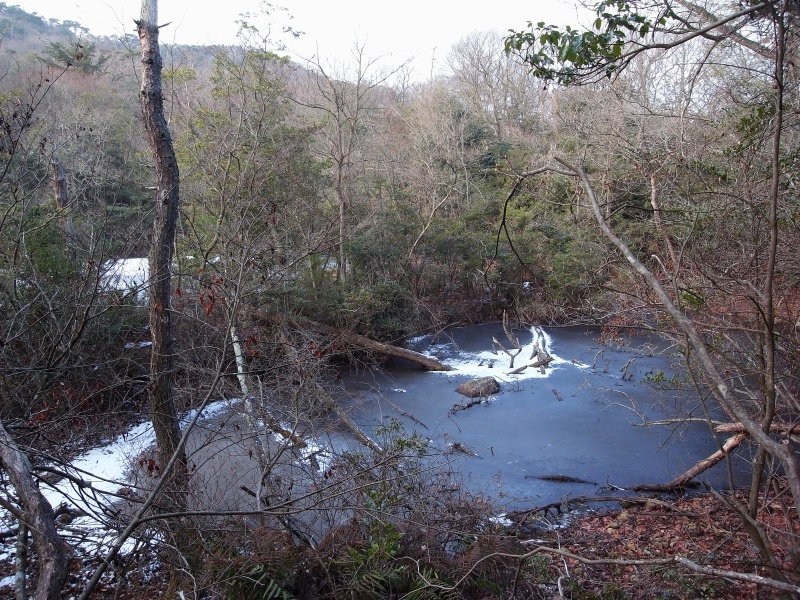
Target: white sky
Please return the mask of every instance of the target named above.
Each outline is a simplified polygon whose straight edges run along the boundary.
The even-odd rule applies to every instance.
[[[430,71],[432,64],[441,65],[453,44],[472,31],[524,29],[528,21],[555,23],[573,22],[575,18],[574,0],[504,0],[496,3],[458,0],[405,0],[402,4],[368,0],[274,0],[276,6],[285,5],[292,16],[291,27],[306,34],[286,46],[296,58],[310,58],[318,52],[323,61],[347,60],[356,41],[365,46],[365,56],[372,58],[384,57],[388,64],[398,64],[409,58],[415,58],[415,69]],[[161,41],[198,44],[235,43],[238,19],[243,12],[259,12],[259,0],[160,0],[159,5],[159,23],[172,23],[161,30]],[[19,6],[46,18],[77,21],[97,35],[117,35],[134,32],[133,19],[139,18],[140,0],[8,0],[6,4]]]

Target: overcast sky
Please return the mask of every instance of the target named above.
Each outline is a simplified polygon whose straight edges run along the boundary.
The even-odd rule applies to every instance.
[[[293,18],[290,22],[294,29],[305,32],[299,39],[287,42],[287,50],[297,58],[310,58],[317,53],[325,60],[346,60],[356,42],[365,45],[365,55],[373,58],[384,57],[387,63],[397,64],[415,56],[415,69],[429,71],[418,76],[428,76],[432,65],[441,66],[451,46],[461,38],[474,31],[524,29],[528,21],[545,21],[555,23],[574,22],[576,13],[572,0],[505,0],[491,3],[459,0],[407,0],[396,3],[366,0],[276,0],[273,4],[286,6]],[[204,44],[236,43],[237,22],[243,12],[259,13],[259,0],[160,0],[159,5],[159,22],[171,24],[161,30],[161,42]],[[7,0],[8,5],[17,4],[27,11],[48,18],[77,21],[97,35],[117,35],[134,32],[133,20],[139,16],[141,0]]]

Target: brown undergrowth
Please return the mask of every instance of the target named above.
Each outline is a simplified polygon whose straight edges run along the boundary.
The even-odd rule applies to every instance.
[[[611,564],[588,564],[568,558],[551,556],[550,565],[564,576],[565,597],[578,599],[601,598],[651,599],[706,598],[770,599],[791,597],[787,593],[761,585],[701,574],[676,564],[623,564],[632,561],[684,557],[706,567],[771,577],[743,527],[741,519],[720,499],[708,494],[695,497],[628,505],[616,512],[589,514],[576,519],[568,529],[557,532],[556,543],[559,548],[591,560],[619,561]],[[787,580],[796,584],[800,581],[800,538],[796,519],[790,519],[781,498],[774,498],[766,503],[758,517],[772,538],[778,565]]]
[[[407,566],[432,562],[425,578],[443,587],[416,587],[418,597],[590,600],[696,599],[701,598],[770,600],[793,597],[787,592],[762,585],[699,573],[676,563],[664,564],[670,557],[684,557],[703,567],[749,575],[774,576],[764,565],[738,517],[721,497],[706,494],[690,497],[621,500],[618,511],[571,513],[566,528],[509,528],[504,532],[494,526],[476,536],[473,544],[464,544],[458,553],[433,560],[429,550],[442,540],[415,538],[412,531],[397,532],[395,557],[377,555],[383,568],[394,564],[398,573],[411,574]],[[291,598],[349,598],[354,589],[352,576],[346,585],[341,577],[355,557],[363,568],[365,553],[374,543],[374,535],[336,544],[331,557],[321,562],[289,541],[252,532],[248,541],[269,540],[265,548],[248,547],[233,555],[217,550],[206,565],[210,598],[247,598],[251,595],[233,584],[262,574],[270,582],[279,581]],[[91,597],[105,600],[163,597],[166,579],[160,562],[153,553],[122,558]],[[787,511],[779,493],[766,499],[758,516],[771,538],[779,568],[790,583],[800,584],[800,527]],[[95,562],[75,560],[65,595],[78,594]],[[0,561],[0,575],[10,576],[14,569],[9,559]],[[403,598],[409,591],[385,597]],[[4,586],[0,598],[12,591]],[[317,572],[321,567],[328,575],[327,579]],[[283,548],[281,557],[275,554],[275,548]],[[555,549],[563,554],[555,554],[543,548]],[[495,583],[476,587],[475,582]],[[520,559],[528,551],[528,560]]]

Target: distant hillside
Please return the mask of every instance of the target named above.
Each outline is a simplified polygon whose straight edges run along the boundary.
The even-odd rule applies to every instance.
[[[32,36],[62,37],[88,31],[75,21],[66,21],[62,22],[56,19],[47,19],[34,13],[29,13],[17,5],[10,6],[0,1],[0,39],[4,42],[9,39],[23,40]]]
[[[28,12],[19,6],[0,2],[0,49],[8,56],[29,56],[38,58],[51,65],[63,66],[68,63],[79,71],[88,72],[102,70],[109,58],[130,56],[131,52],[138,52],[138,38],[132,33],[122,37],[96,36],[91,34],[88,28],[75,21],[62,21]],[[165,64],[169,69],[175,63],[192,68],[197,72],[208,75],[213,67],[214,57],[218,49],[210,46],[189,46],[175,45],[165,51]],[[85,57],[75,62],[76,46]]]

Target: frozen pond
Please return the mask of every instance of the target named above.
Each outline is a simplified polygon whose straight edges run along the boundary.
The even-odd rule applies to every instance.
[[[699,421],[680,425],[641,427],[643,420],[661,420],[689,410],[694,417],[703,417],[703,408],[690,394],[658,388],[647,380],[675,375],[672,357],[641,338],[633,338],[629,348],[613,349],[597,343],[597,329],[574,328],[549,330],[551,355],[557,356],[546,376],[508,375],[508,357],[502,353],[492,354],[492,336],[509,348],[501,325],[482,325],[452,330],[438,339],[422,338],[414,341],[414,349],[433,354],[447,364],[457,366],[457,371],[444,373],[426,372],[410,362],[394,361],[382,370],[349,376],[345,383],[352,396],[351,410],[355,421],[368,433],[392,417],[431,440],[432,446],[451,455],[468,478],[468,485],[509,502],[512,507],[538,506],[576,496],[597,494],[604,485],[626,487],[650,483],[665,483],[718,449],[706,424]],[[462,381],[491,373],[500,383],[502,390],[483,403],[454,413],[454,406],[470,401],[453,390]],[[718,487],[727,486],[727,471],[722,463],[700,477]],[[592,483],[569,483],[536,479],[551,474],[576,478]],[[528,331],[516,331],[522,345],[529,344],[533,336]],[[516,359],[515,366],[522,365],[531,356],[528,348]],[[488,360],[497,360],[490,369]],[[462,448],[478,456],[461,452]]]
[[[455,369],[449,372],[429,372],[412,363],[396,359],[384,369],[344,374],[342,397],[355,422],[369,435],[392,419],[429,440],[433,453],[442,453],[465,478],[467,487],[494,496],[510,509],[535,507],[579,496],[592,496],[641,484],[666,482],[718,449],[704,422],[642,427],[643,420],[659,420],[679,415],[704,416],[703,409],[690,393],[654,387],[652,379],[669,379],[676,375],[669,355],[635,337],[629,348],[614,349],[598,344],[596,330],[558,328],[547,333],[549,353],[555,358],[545,374],[529,369],[522,374],[510,375],[509,357],[492,349],[492,337],[510,347],[500,325],[483,325],[452,330],[435,340],[427,336],[414,341],[413,349],[432,354]],[[218,510],[255,509],[255,501],[245,490],[257,489],[261,474],[252,452],[252,436],[242,419],[238,400],[216,402],[207,407],[188,444],[189,459],[202,492],[201,505]],[[66,501],[91,515],[75,521],[74,529],[85,529],[87,547],[105,545],[107,509],[115,500],[104,495],[128,484],[125,473],[145,456],[153,442],[152,428],[145,422],[102,448],[98,448],[77,459],[67,470],[92,484],[93,491],[72,485],[67,478],[44,492],[54,506]],[[334,458],[329,451],[363,450],[346,432],[323,429],[307,439],[307,449],[286,454],[276,474],[311,485]],[[464,407],[473,401],[454,391],[459,382],[490,374],[500,382],[501,391],[479,404]],[[718,488],[727,486],[727,470],[722,463],[700,477]],[[529,363],[533,335],[528,331],[516,331],[523,348],[514,366]],[[746,448],[735,459],[734,467],[745,467]],[[312,468],[302,456],[316,454],[318,463]],[[549,480],[552,475],[573,478],[573,482]]]

